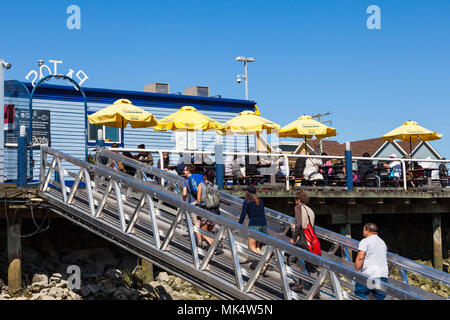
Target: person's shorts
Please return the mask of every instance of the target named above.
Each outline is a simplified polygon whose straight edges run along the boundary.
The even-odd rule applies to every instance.
[[[265,225],[261,225],[263,226],[249,226],[249,228],[255,231],[261,232],[262,233],[266,233],[267,235],[267,226]]]
[[[205,218],[201,218],[200,222],[200,226],[207,225],[213,227],[215,226],[215,222],[211,220],[209,220]],[[206,209],[209,210],[211,212],[216,213],[214,214],[220,215],[220,211],[217,207],[217,209]]]

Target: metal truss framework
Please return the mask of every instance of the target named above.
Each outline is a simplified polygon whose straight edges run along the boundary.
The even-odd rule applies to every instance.
[[[289,244],[285,235],[294,219],[279,212],[266,208],[269,235],[254,231],[236,222],[243,200],[220,191],[220,216],[181,200],[183,178],[104,149],[97,151],[97,163],[107,163],[93,165],[42,145],[41,150],[41,176],[39,194],[55,207],[54,211],[87,229],[222,298],[231,299],[312,299],[319,294],[322,299],[360,299],[353,294],[354,282],[373,284],[369,277],[355,270],[351,260],[336,255],[339,249],[357,251],[358,242],[352,239],[316,226],[316,231],[322,243],[328,243],[330,248],[319,256]],[[375,283],[377,289],[387,294],[390,299],[442,299],[436,295],[410,285],[407,278],[408,271],[448,285],[450,281],[449,275],[394,254],[388,253],[390,272],[397,268],[404,275],[403,282],[390,278],[388,283]],[[209,232],[201,229],[192,223],[195,215],[215,222],[215,231]],[[266,245],[263,254],[259,255],[247,249],[247,238],[252,238]],[[195,240],[196,232],[213,239],[212,245],[207,248],[198,247]],[[135,168],[135,176],[125,174],[114,169],[116,160]],[[309,283],[303,293],[295,293],[290,286],[294,279]],[[307,274],[302,261],[307,261],[318,267],[319,273]],[[69,163],[79,168],[78,175],[66,171],[63,166]],[[289,265],[287,256],[294,257],[299,263]],[[219,255],[214,254],[220,244],[225,252]],[[159,177],[159,183],[153,182],[151,177]],[[68,181],[74,182],[70,187]],[[263,273],[265,265],[268,269]],[[248,264],[253,261],[253,267]]]

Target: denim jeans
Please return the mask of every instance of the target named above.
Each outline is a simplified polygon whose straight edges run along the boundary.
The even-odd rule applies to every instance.
[[[366,286],[359,283],[355,283],[355,295],[356,295],[362,298],[367,299],[367,294],[372,293],[376,300],[384,300],[385,296],[387,295],[382,292],[378,291],[374,289],[370,289]],[[381,278],[376,278],[376,280],[380,280],[383,282],[388,283],[388,278],[383,277]]]

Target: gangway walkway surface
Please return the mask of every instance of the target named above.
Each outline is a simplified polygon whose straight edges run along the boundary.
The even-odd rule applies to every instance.
[[[46,146],[41,146],[41,157],[39,195],[50,203],[52,211],[88,230],[186,280],[222,299],[254,299],[258,300],[305,299],[359,299],[354,293],[354,282],[364,283],[386,293],[388,299],[425,299],[438,300],[444,298],[409,284],[407,274],[412,273],[450,285],[449,274],[429,267],[392,253],[387,253],[390,275],[396,268],[403,276],[403,282],[389,277],[389,283],[377,282],[361,272],[355,271],[348,252],[357,251],[358,241],[316,226],[316,232],[322,244],[327,243],[330,248],[319,256],[289,244],[286,235],[294,218],[280,212],[266,208],[269,234],[260,233],[238,223],[243,200],[224,192],[220,192],[220,216],[183,201],[181,193],[184,178],[157,168],[152,167],[103,148],[97,150],[97,160],[95,165],[78,159]],[[211,233],[194,226],[192,218],[195,214],[215,222],[215,230]],[[289,265],[287,256],[295,257],[299,262],[307,261],[317,266],[319,271],[316,275],[308,275],[302,263]],[[194,231],[214,239],[213,244],[206,250],[196,245]],[[262,256],[246,248],[249,236],[265,244]],[[301,294],[292,291],[290,285],[296,278],[310,284]],[[117,160],[137,170],[133,176],[114,170]],[[77,174],[64,170],[69,164],[80,169]],[[216,256],[215,251],[220,244],[225,252]],[[269,265],[265,274],[261,272],[265,264]],[[335,254],[340,251],[345,252],[342,257]],[[157,183],[154,177],[160,178]]]

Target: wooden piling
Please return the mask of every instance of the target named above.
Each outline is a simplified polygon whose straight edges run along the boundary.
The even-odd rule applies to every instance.
[[[22,286],[22,276],[21,261],[22,257],[21,238],[21,231],[22,219],[20,215],[16,215],[14,221],[9,220],[9,224],[7,227],[7,243],[8,265],[8,287],[12,290],[19,290]]]
[[[433,238],[433,262],[434,268],[441,270],[443,270],[443,265],[442,244],[441,221],[441,214],[439,213],[434,213],[432,216]]]
[[[141,261],[142,270],[144,274],[144,278],[143,280],[144,284],[147,284],[153,281],[154,281],[154,274],[153,267],[153,263],[147,260],[142,258]]]

